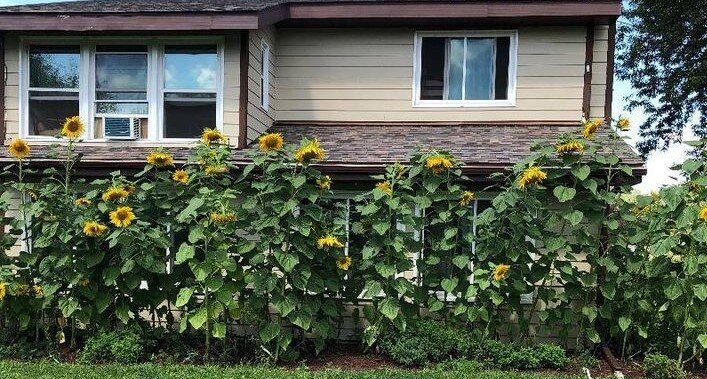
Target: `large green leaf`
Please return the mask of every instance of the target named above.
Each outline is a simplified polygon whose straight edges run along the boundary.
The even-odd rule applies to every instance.
[[[574,198],[576,194],[576,190],[573,188],[571,188],[563,186],[559,186],[554,188],[553,193],[557,199],[561,202],[566,202],[573,199]]]
[[[175,306],[179,307],[183,307],[184,306],[188,303],[192,296],[194,292],[194,289],[189,287],[190,288],[182,288],[178,294],[175,304]]]
[[[184,263],[188,260],[193,258],[195,254],[195,250],[193,246],[185,242],[180,245],[179,249],[176,254],[175,259],[175,263],[178,264]]]
[[[205,308],[201,308],[189,316],[189,321],[193,328],[198,329],[199,329],[206,323],[207,319],[207,312]]]
[[[458,278],[446,278],[441,281],[441,285],[443,289],[447,292],[452,293],[456,288],[458,284]]]
[[[379,303],[378,307],[381,313],[390,320],[394,320],[398,316],[400,309],[397,299],[391,298],[385,298]]]
[[[281,328],[279,324],[271,322],[266,324],[260,328],[259,334],[260,338],[263,343],[267,343],[271,341],[280,334]]]

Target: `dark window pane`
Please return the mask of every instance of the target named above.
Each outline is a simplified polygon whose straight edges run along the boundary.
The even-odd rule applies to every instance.
[[[67,93],[64,97],[54,96],[41,97],[30,93],[29,106],[29,134],[37,136],[55,136],[59,134],[61,126],[66,118],[74,116],[79,114],[79,109],[78,94]]]
[[[170,100],[166,99],[164,103],[164,138],[198,138],[205,127],[214,128],[216,125],[216,105],[215,101],[194,100],[190,101],[188,99]]]
[[[218,64],[216,50],[216,46],[167,46],[165,49],[165,81],[164,86],[168,89],[183,89],[216,90]]]
[[[422,38],[422,49],[420,91],[420,100],[443,100],[444,82],[445,52],[445,38],[438,38]]]
[[[78,88],[79,82],[79,47],[39,46],[31,46],[29,55],[30,75],[30,87],[37,88]]]
[[[215,93],[164,93],[165,99],[173,101],[213,101],[217,98]]]
[[[146,100],[146,92],[142,91],[118,92],[110,92],[96,91],[96,100]]]
[[[508,99],[509,62],[510,46],[510,37],[497,37],[496,58],[495,91],[495,99],[500,100]]]
[[[116,92],[127,91],[146,91],[147,83],[147,54],[96,54],[96,91],[103,91]]]
[[[95,50],[99,53],[104,53],[104,52],[108,53],[123,52],[131,53],[142,52],[147,52],[147,46],[143,45],[98,45]]]

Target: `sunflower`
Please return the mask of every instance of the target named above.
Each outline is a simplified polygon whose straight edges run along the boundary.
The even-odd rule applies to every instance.
[[[30,286],[27,284],[19,284],[15,289],[14,293],[18,296],[24,296],[28,295],[30,290]]]
[[[214,212],[210,214],[210,220],[215,223],[220,224],[232,222],[236,220],[236,216],[234,213],[228,212],[216,213],[218,212]]]
[[[114,201],[122,199],[128,197],[130,193],[124,187],[112,186],[107,191],[103,193],[102,198],[105,201]]]
[[[329,190],[331,186],[331,180],[330,176],[326,175],[321,178],[322,179],[318,179],[317,178],[316,183],[320,189],[325,190]]]
[[[136,217],[131,207],[127,206],[122,206],[111,212],[110,211],[109,216],[111,223],[117,227],[128,227]]]
[[[348,256],[341,256],[343,257],[339,257],[336,261],[336,264],[337,268],[342,269],[340,270],[346,271],[348,270],[352,263],[352,259]]]
[[[106,226],[95,221],[87,221],[84,223],[83,230],[84,234],[89,237],[99,237],[107,230],[107,226]]]
[[[281,133],[270,133],[260,137],[258,145],[260,150],[264,152],[278,151],[282,148],[284,141]]]
[[[474,193],[471,191],[464,191],[461,197],[460,198],[459,203],[460,205],[465,207],[469,205],[473,202],[474,198]]]
[[[699,218],[705,221],[707,221],[707,206],[702,206],[699,212]]]
[[[83,197],[75,200],[75,205],[81,207],[88,206],[92,204],[91,200],[88,199],[84,197]]]
[[[504,280],[506,277],[510,269],[510,266],[505,264],[499,264],[494,268],[493,273],[493,280],[498,282]]]
[[[379,189],[387,194],[387,195],[392,196],[392,189],[389,183],[390,182],[384,181],[376,184],[376,188]]]
[[[226,142],[226,138],[221,131],[214,129],[208,128],[204,128],[201,138],[205,144],[218,143]]]
[[[338,238],[334,236],[330,235],[326,236],[318,239],[317,244],[317,245],[319,249],[330,248],[340,248],[344,247],[344,244],[340,242]]]
[[[121,187],[125,190],[128,194],[129,195],[133,193],[134,193],[135,189],[136,188],[132,185],[125,185]]]
[[[30,148],[28,144],[23,139],[19,138],[14,138],[8,146],[8,153],[13,157],[18,160],[22,160],[28,156],[30,152]]]
[[[584,121],[583,126],[582,134],[584,138],[588,139],[593,138],[594,135],[598,127],[602,124],[602,120],[598,119],[594,119],[596,120],[588,120]]]
[[[37,298],[42,298],[44,295],[42,286],[38,285],[33,285],[32,288],[32,290]]]
[[[175,170],[172,175],[173,182],[174,181],[183,184],[187,183],[189,179],[189,177],[188,173],[184,170]]]
[[[1,301],[6,297],[7,293],[6,285],[7,284],[0,282],[0,301]]]
[[[225,165],[210,165],[205,168],[205,173],[208,175],[213,175],[224,174],[229,172],[229,168]]]
[[[556,152],[560,154],[573,153],[579,153],[583,152],[585,147],[583,143],[579,141],[575,140],[572,140],[561,143],[556,144]]]
[[[172,166],[174,165],[174,160],[172,155],[164,152],[158,151],[153,151],[146,157],[147,163],[157,167],[161,167]]]
[[[70,139],[77,139],[84,135],[85,126],[83,122],[79,116],[73,116],[66,119],[62,126],[61,135]]]
[[[425,167],[430,170],[436,175],[437,175],[444,171],[451,169],[453,166],[452,160],[444,156],[440,155],[433,155],[435,156],[428,157],[425,161]]]
[[[535,166],[533,166],[525,170],[518,181],[518,185],[521,190],[525,189],[529,185],[531,185],[539,183],[543,180],[547,178],[547,174]]]
[[[295,153],[295,158],[298,163],[302,163],[307,162],[311,160],[323,160],[325,157],[325,151],[321,147],[317,139],[316,138],[310,141],[305,141],[301,146]]]
[[[628,131],[630,128],[630,121],[629,119],[621,116],[617,122],[617,127],[622,131]]]

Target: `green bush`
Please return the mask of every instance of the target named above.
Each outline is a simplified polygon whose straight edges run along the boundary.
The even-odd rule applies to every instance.
[[[484,362],[490,367],[494,368],[527,370],[534,369],[560,369],[565,367],[570,361],[565,352],[561,347],[551,344],[541,344],[528,346],[524,346],[513,343],[508,343],[492,340],[488,340],[483,343],[476,346],[470,358]]]
[[[646,377],[652,379],[684,379],[688,377],[682,369],[676,360],[671,359],[665,355],[659,354],[646,354],[644,361],[644,368]]]
[[[115,362],[125,364],[132,364],[140,362],[144,355],[143,345],[140,337],[135,331],[122,331],[120,332],[102,332],[89,338],[79,356],[79,362],[84,363],[96,363]]]
[[[473,340],[469,331],[440,322],[431,320],[418,320],[409,324],[404,332],[391,327],[384,330],[381,337],[379,345],[383,353],[388,355],[397,363],[408,366],[419,366],[467,356],[473,345]]]

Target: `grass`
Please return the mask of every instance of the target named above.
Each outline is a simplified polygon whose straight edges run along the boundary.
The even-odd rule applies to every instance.
[[[168,378],[191,379],[259,379],[263,378],[274,379],[411,379],[449,379],[453,378],[470,379],[576,379],[580,377],[565,376],[549,374],[476,370],[473,365],[457,365],[449,370],[433,369],[418,371],[392,370],[364,371],[359,372],[332,370],[311,372],[304,368],[293,370],[266,367],[248,366],[225,367],[211,366],[163,365],[147,364],[130,366],[113,364],[105,365],[86,365],[39,362],[28,363],[12,362],[0,362],[0,378],[6,379],[25,378],[70,379],[110,379],[114,378],[143,379],[163,379]]]

